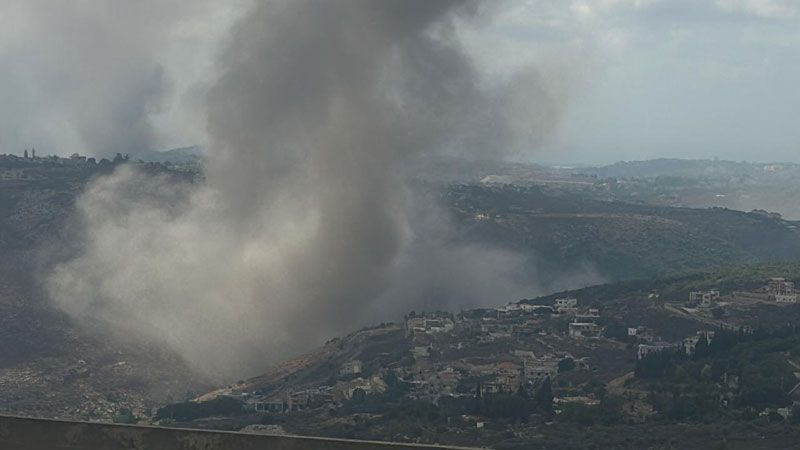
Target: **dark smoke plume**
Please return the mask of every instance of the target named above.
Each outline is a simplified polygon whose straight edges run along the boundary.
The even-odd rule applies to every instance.
[[[407,189],[403,167],[413,157],[447,152],[488,158],[502,156],[503,150],[535,145],[555,129],[564,93],[548,85],[540,72],[532,70],[500,83],[485,79],[458,39],[458,27],[479,26],[486,7],[475,2],[437,0],[259,1],[235,27],[220,63],[222,73],[207,97],[208,128],[211,138],[205,183],[186,187],[124,167],[89,187],[77,205],[86,244],[81,254],[55,268],[49,279],[50,293],[72,315],[154,336],[180,352],[201,371],[228,375],[257,370],[280,358],[370,320],[390,318],[409,309],[494,304],[531,294],[534,285],[521,274],[524,258],[503,250],[454,244],[445,214]]]

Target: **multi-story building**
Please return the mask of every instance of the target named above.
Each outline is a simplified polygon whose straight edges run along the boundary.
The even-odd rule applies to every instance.
[[[717,290],[712,290],[708,291],[698,291],[690,292],[689,297],[689,304],[695,305],[706,308],[713,307],[716,302],[720,299],[720,292]]]
[[[602,336],[603,327],[593,322],[573,322],[569,324],[569,336],[575,338],[598,338]]]
[[[797,295],[794,282],[788,281],[784,278],[777,277],[769,280],[766,287],[768,293],[771,299],[779,303],[797,303]]]

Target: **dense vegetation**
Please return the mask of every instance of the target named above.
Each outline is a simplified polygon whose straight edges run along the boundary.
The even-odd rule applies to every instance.
[[[687,294],[692,291],[716,289],[726,292],[737,290],[750,290],[763,286],[766,280],[772,277],[784,277],[788,279],[800,279],[800,262],[790,261],[788,262],[775,262],[752,265],[738,265],[687,271],[660,278],[646,278],[605,284],[553,294],[524,301],[528,303],[539,304],[547,303],[558,297],[571,296],[596,300],[601,302],[626,297],[647,295],[651,293],[658,293],[661,297],[671,299],[685,299]]]
[[[800,357],[800,328],[792,326],[769,330],[757,329],[751,332],[738,332],[727,330],[716,330],[710,343],[703,336],[698,342],[694,353],[690,358],[682,349],[649,354],[638,362],[635,371],[636,377],[645,381],[660,417],[666,420],[697,420],[710,421],[740,419],[753,419],[768,408],[776,409],[793,405],[789,394],[800,381],[794,374],[794,359]]]
[[[793,260],[800,254],[800,236],[794,223],[763,215],[719,208],[699,209],[669,207],[600,200],[584,194],[559,191],[537,186],[529,187],[508,186],[492,187],[471,185],[450,187],[445,199],[461,219],[466,239],[504,245],[515,250],[527,252],[532,258],[532,270],[544,279],[561,278],[577,267],[610,281],[666,276],[670,273],[733,264],[746,264]]]
[[[242,402],[230,397],[222,396],[211,400],[203,402],[197,402],[189,401],[168,405],[159,409],[154,417],[159,420],[166,420],[189,421],[212,416],[228,416],[242,413]]]

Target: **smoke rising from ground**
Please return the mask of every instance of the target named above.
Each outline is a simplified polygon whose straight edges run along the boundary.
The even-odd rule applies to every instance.
[[[404,164],[416,156],[445,152],[489,158],[539,142],[554,131],[566,92],[564,85],[548,82],[548,74],[532,69],[502,82],[486,80],[458,40],[458,26],[478,26],[486,8],[476,2],[411,0],[296,1],[257,2],[235,27],[220,62],[221,75],[207,95],[209,155],[203,184],[191,185],[145,175],[128,166],[92,184],[78,201],[77,216],[83,246],[80,254],[57,266],[48,279],[49,291],[58,304],[73,316],[157,337],[205,373],[230,375],[259,370],[278,359],[371,320],[392,318],[411,309],[495,304],[535,293],[522,257],[506,250],[454,244],[448,219],[436,205],[405,186]]]

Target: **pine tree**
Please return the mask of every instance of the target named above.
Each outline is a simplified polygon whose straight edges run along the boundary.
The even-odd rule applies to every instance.
[[[694,359],[698,359],[703,358],[709,355],[709,346],[707,338],[705,333],[701,333],[697,343],[696,342],[694,353],[693,355]]]
[[[549,376],[542,383],[539,388],[537,392],[535,397],[536,405],[543,411],[549,413],[553,413],[553,395],[551,383]]]

